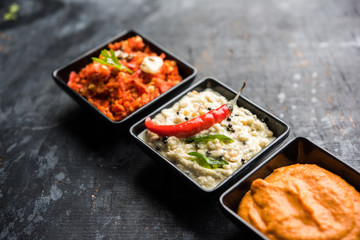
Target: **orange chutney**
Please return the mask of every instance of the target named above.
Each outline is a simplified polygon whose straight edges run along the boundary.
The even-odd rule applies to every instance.
[[[248,191],[239,204],[238,213],[241,217],[263,233],[270,239],[299,239],[308,240],[331,239],[360,240],[360,193],[358,192],[344,180],[338,176],[316,165],[310,164],[296,164],[277,169],[264,180],[258,178],[252,183],[250,192]]]
[[[78,72],[71,72],[69,77],[68,86],[84,97],[104,114],[111,119],[115,121],[121,120],[133,112],[180,82],[182,78],[179,74],[176,62],[171,60],[163,60],[163,64],[157,73],[152,74],[144,72],[139,68],[145,57],[158,56],[145,44],[140,36],[135,36],[119,42],[109,43],[108,48],[114,50],[119,61],[122,65],[132,70],[133,74],[124,69],[122,70],[96,62],[91,63],[87,65]],[[164,59],[166,54],[162,53],[158,57]]]

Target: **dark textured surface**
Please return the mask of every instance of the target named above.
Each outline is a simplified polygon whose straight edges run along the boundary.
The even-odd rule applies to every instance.
[[[221,1],[65,1],[19,1],[21,8],[18,19],[14,22],[0,22],[0,239],[137,239],[141,238],[232,239],[245,237],[220,211],[217,196],[206,198],[197,195],[161,169],[132,143],[128,133],[104,125],[83,110],[55,85],[51,77],[51,71],[124,30],[135,28],[198,68],[198,80],[206,76],[216,77],[234,89],[239,89],[244,79],[248,84],[244,95],[281,118],[291,126],[290,138],[301,136],[308,138],[360,170],[360,105],[359,101],[360,91],[359,71],[360,55],[360,2],[355,0],[337,1],[333,0]],[[0,1],[0,15],[12,1]]]

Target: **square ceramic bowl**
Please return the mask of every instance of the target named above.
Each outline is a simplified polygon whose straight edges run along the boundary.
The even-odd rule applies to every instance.
[[[162,104],[164,100],[166,100],[167,96],[177,92],[189,86],[196,76],[196,69],[188,63],[171,53],[167,50],[144,35],[134,30],[130,30],[121,33],[109,40],[99,45],[67,64],[53,71],[52,75],[55,81],[58,85],[63,90],[82,106],[88,109],[96,115],[108,122],[114,125],[123,126],[128,126],[136,118],[138,118],[151,111],[150,108],[156,107]],[[71,71],[79,71],[88,64],[92,62],[92,57],[98,57],[102,49],[105,49],[109,43],[121,41],[137,35],[141,36],[145,44],[150,46],[151,50],[158,54],[165,53],[167,59],[176,61],[180,75],[183,79],[181,82],[167,91],[132,113],[125,118],[119,121],[113,121],[91,104],[89,103],[87,99],[83,97],[72,89],[67,84],[69,76]]]
[[[240,229],[249,234],[248,238],[251,239],[269,239],[268,238],[247,222],[237,215],[237,209],[240,202],[243,197],[250,189],[251,185],[254,180],[259,178],[264,179],[276,169],[282,167],[298,163],[303,164],[315,164],[339,176],[345,180],[359,191],[360,191],[360,173],[327,151],[304,138],[300,137],[294,139],[279,149],[247,175],[220,196],[220,203],[224,212]]]
[[[214,189],[207,189],[203,187],[179,169],[172,163],[153,149],[139,137],[139,134],[143,132],[146,128],[144,124],[144,118],[132,126],[130,130],[130,133],[138,146],[148,155],[159,163],[167,167],[171,171],[183,178],[193,187],[203,193],[211,193],[217,191],[227,184],[236,181],[236,177],[241,175],[241,173],[245,173],[255,165],[257,164],[262,154],[272,149],[287,137],[289,133],[289,126],[278,118],[241,95],[238,100],[237,104],[249,110],[259,118],[264,120],[268,126],[270,130],[272,130],[276,139],[253,157],[247,162],[219,184]],[[150,116],[152,118],[162,111],[162,109],[169,108],[181,99],[186,94],[194,90],[200,92],[208,88],[210,88],[224,96],[229,100],[235,98],[236,92],[221,82],[213,78],[205,78],[184,91],[171,101],[151,113]]]

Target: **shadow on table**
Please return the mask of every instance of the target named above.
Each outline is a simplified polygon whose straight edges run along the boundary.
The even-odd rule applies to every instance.
[[[174,215],[176,222],[193,232],[198,237],[208,239],[213,239],[217,237],[221,239],[239,239],[245,237],[221,212],[218,199],[220,193],[208,195],[201,194],[197,191],[184,183],[183,179],[168,172],[155,163],[149,165],[139,162],[130,164],[132,169],[135,169],[134,182],[137,187],[148,195],[149,199],[158,202]],[[99,167],[110,169],[117,168],[125,170],[124,166],[128,165],[130,159],[138,158],[145,154],[141,153],[131,140],[128,128],[120,129],[115,126],[110,126],[99,119],[95,118],[86,111],[80,108],[73,108],[64,113],[59,119],[63,140],[70,141],[67,145],[75,148],[79,148],[82,154],[85,152],[93,155],[91,161],[97,161]],[[90,162],[83,158],[79,164],[87,165]],[[110,171],[109,174],[114,175],[118,174]]]
[[[202,194],[184,183],[183,179],[168,172],[155,163],[150,165],[149,165],[141,171],[136,180],[138,186],[148,194],[150,199],[160,202],[162,206],[165,206],[176,218],[176,220],[186,228],[190,229],[198,237],[206,239],[212,239],[216,238],[223,239],[240,239],[246,237],[241,231],[234,226],[230,220],[225,217],[221,211],[219,201],[219,195],[222,193],[207,195]]]
[[[125,157],[131,149],[130,135],[127,127],[121,128],[115,125],[111,125],[101,119],[95,117],[87,111],[78,107],[76,108],[70,108],[60,116],[58,121],[61,123],[59,127],[61,134],[58,134],[62,141],[67,141],[67,146],[73,148],[73,152],[85,155],[88,153],[92,158],[96,159],[101,167],[108,167],[110,168],[119,167],[125,164],[129,160]]]

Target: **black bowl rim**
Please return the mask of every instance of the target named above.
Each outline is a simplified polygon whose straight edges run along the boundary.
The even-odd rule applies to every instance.
[[[124,124],[130,120],[135,116],[139,114],[145,110],[149,108],[156,103],[162,100],[170,94],[175,91],[180,87],[192,80],[196,77],[197,72],[196,68],[187,62],[153,40],[144,34],[135,29],[130,29],[121,32],[107,40],[99,44],[77,57],[73,60],[68,63],[66,63],[52,71],[52,76],[54,81],[64,90],[65,88],[70,91],[72,95],[77,97],[80,102],[86,103],[90,107],[93,112],[97,112],[103,119],[107,120],[110,124],[120,125]],[[166,54],[170,56],[178,62],[180,62],[192,71],[192,74],[191,74],[176,85],[146,104],[140,108],[133,112],[125,118],[119,121],[115,121],[109,118],[87,100],[72,89],[58,76],[58,72],[82,59],[87,57],[97,51],[102,49],[110,43],[111,43],[124,36],[128,34],[138,35],[159,49]]]
[[[224,198],[235,189],[242,183],[248,179],[251,175],[255,173],[263,167],[291,144],[297,141],[303,141],[307,142],[311,144],[319,150],[330,156],[332,158],[338,161],[351,170],[360,175],[360,172],[327,150],[319,146],[305,137],[295,137],[295,138],[287,142],[266,158],[267,159],[257,166],[246,175],[235,183],[224,192],[220,195],[219,200],[220,205],[223,211],[225,211],[226,215],[230,215],[235,221],[239,221],[259,237],[265,240],[269,240],[266,236],[254,227],[249,223],[244,220],[227,206],[226,206],[224,202]]]
[[[144,117],[133,125],[131,127],[129,130],[131,135],[137,142],[142,144],[160,158],[167,164],[178,171],[183,176],[191,182],[200,190],[205,193],[213,193],[224,185],[239,173],[243,169],[241,167],[234,171],[231,175],[226,178],[215,187],[211,189],[207,189],[203,187],[198,183],[183,172],[157,152],[150,147],[141,139],[134,133],[134,128],[143,123],[146,117]],[[284,140],[289,134],[290,130],[290,126],[276,116],[251,101],[242,95],[240,95],[239,99],[242,99],[257,108],[261,111],[275,119],[279,123],[285,127],[285,131],[281,134],[273,141],[263,149],[252,157],[244,166],[262,156],[265,152],[269,151]],[[229,91],[235,94],[238,93],[226,85],[222,82],[215,78],[211,77],[205,77],[188,88],[182,91],[177,97],[166,103],[161,106],[148,115],[152,117],[157,114],[163,109],[171,106],[177,101],[178,101],[189,92],[197,87],[207,81],[212,81]]]

